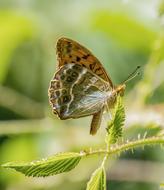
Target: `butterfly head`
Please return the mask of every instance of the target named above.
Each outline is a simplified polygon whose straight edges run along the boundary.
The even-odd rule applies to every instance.
[[[140,74],[138,71],[140,68],[140,66],[136,66],[138,67],[128,76],[126,80],[124,80],[122,84],[117,86],[115,90],[117,94],[119,94],[121,96],[125,95],[124,94],[125,89],[126,87],[126,83],[134,78]]]
[[[126,85],[124,84],[120,84],[122,85],[118,85],[115,90],[117,95],[123,96],[125,91]]]

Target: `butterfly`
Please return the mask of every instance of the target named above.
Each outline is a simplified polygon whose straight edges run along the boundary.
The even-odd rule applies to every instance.
[[[90,129],[90,134],[95,135],[100,126],[102,117],[104,110],[108,110],[112,108],[116,101],[118,95],[123,95],[126,86],[125,83],[127,80],[121,84],[117,86],[113,85],[113,83],[111,79],[98,59],[86,48],[77,42],[67,38],[60,38],[57,42],[56,50],[58,63],[57,66],[57,71],[50,82],[49,91],[49,101],[53,109],[53,113],[58,115],[59,118],[63,120],[73,118],[79,118],[88,116],[92,115],[92,119]],[[128,78],[128,80],[136,75],[139,66]]]

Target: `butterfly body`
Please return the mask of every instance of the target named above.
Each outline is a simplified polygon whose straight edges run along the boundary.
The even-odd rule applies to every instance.
[[[57,54],[58,60],[57,71],[53,77],[50,83],[49,92],[49,99],[54,113],[58,115],[60,119],[78,118],[93,115],[93,118],[91,124],[91,128],[90,132],[92,135],[95,134],[100,126],[102,114],[106,108],[108,110],[112,108],[116,101],[117,95],[125,89],[123,85],[116,87],[115,88],[110,78],[105,71],[105,70],[97,58],[93,56],[91,52],[81,45],[74,41],[66,38],[60,38],[57,43]]]

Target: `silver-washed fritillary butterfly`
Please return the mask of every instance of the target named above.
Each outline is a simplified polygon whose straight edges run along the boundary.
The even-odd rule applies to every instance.
[[[110,109],[114,104],[118,95],[123,93],[125,89],[125,82],[122,84],[115,87],[106,72],[99,60],[87,49],[78,43],[70,39],[66,38],[60,38],[57,43],[57,56],[58,60],[57,71],[54,76],[50,83],[49,92],[49,100],[52,107],[54,113],[58,115],[60,119],[78,118],[93,115],[90,130],[90,134],[94,135],[97,131],[100,126],[102,116],[104,109]],[[128,78],[128,79],[133,77],[137,74],[136,69]]]

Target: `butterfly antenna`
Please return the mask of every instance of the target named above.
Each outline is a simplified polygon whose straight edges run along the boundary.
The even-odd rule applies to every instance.
[[[126,80],[123,81],[123,85],[124,84],[131,80],[140,74],[139,70],[141,67],[142,66],[137,66],[137,68],[128,76]]]

